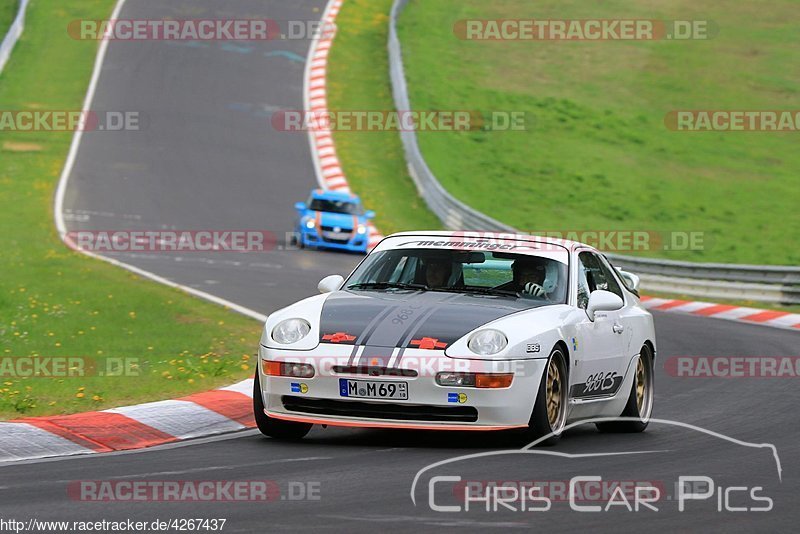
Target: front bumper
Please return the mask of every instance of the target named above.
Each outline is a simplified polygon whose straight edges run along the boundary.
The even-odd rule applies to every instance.
[[[443,351],[414,349],[407,349],[398,363],[393,356],[385,373],[375,377],[367,372],[367,358],[350,359],[355,347],[332,344],[321,344],[313,351],[282,351],[261,347],[259,353],[260,381],[266,414],[277,419],[340,426],[383,428],[407,428],[449,430],[496,430],[524,427],[528,425],[541,378],[546,365],[546,359],[532,359],[494,362],[481,360],[457,360],[446,357]],[[408,400],[368,399],[341,396],[340,378],[379,382],[407,382]],[[435,376],[440,371],[496,373],[514,372],[513,382],[508,388],[491,389],[441,386],[436,383]],[[262,360],[314,364],[316,376],[305,379],[263,375]],[[398,376],[400,371],[415,371],[418,376]],[[349,366],[357,369],[340,369]]]
[[[355,252],[366,252],[368,244],[368,235],[352,232],[350,238],[346,240],[342,239],[333,240],[325,238],[318,230],[305,228],[300,234],[300,239],[302,240],[302,244],[306,247],[322,248]]]

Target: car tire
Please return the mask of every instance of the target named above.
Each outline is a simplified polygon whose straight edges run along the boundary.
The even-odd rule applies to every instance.
[[[542,377],[530,420],[527,437],[534,441],[549,436],[536,445],[551,446],[557,443],[566,424],[566,418],[568,407],[568,375],[565,357],[561,348],[556,346],[550,354]]]
[[[631,418],[631,420],[602,422],[596,424],[599,431],[606,433],[632,433],[643,432],[647,427],[653,410],[654,384],[653,359],[652,351],[649,345],[644,345],[641,350],[637,362],[634,379],[625,408],[620,416],[624,418]]]
[[[260,432],[264,435],[275,439],[286,440],[297,440],[306,436],[311,429],[313,425],[309,423],[300,423],[280,420],[270,417],[264,412],[264,407],[258,372],[254,379],[253,402],[254,417]]]

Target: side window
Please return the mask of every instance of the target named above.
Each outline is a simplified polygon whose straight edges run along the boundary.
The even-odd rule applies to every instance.
[[[577,304],[579,308],[585,309],[588,305],[589,296],[594,287],[589,284],[590,279],[593,280],[593,277],[589,273],[591,266],[591,255],[587,252],[579,253],[579,260],[577,294]]]
[[[606,282],[606,290],[611,292],[617,295],[624,300],[624,298],[621,287],[619,285],[604,258],[599,258],[599,264]]]
[[[621,288],[611,272],[609,267],[596,255],[588,251],[579,253],[580,266],[579,264],[578,291],[577,299],[579,307],[585,309],[588,303],[590,293],[599,290],[603,290],[611,292],[624,299]]]

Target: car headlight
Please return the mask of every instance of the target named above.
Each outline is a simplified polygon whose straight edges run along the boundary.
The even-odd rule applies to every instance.
[[[309,323],[302,319],[295,318],[285,320],[281,322],[272,329],[272,336],[273,340],[280,344],[292,344],[297,342],[304,338],[309,333],[311,328]]]
[[[476,354],[485,355],[490,355],[495,354],[503,350],[507,346],[508,341],[505,335],[501,331],[490,329],[475,332],[468,342],[469,349]]]
[[[316,225],[316,223],[314,219],[310,218],[306,220],[304,224],[307,229],[314,229]]]
[[[365,234],[367,230],[367,227],[364,225],[359,225],[357,229],[357,233],[360,234]]]

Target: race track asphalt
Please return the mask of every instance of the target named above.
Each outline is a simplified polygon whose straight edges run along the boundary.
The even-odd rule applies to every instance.
[[[797,504],[800,451],[797,379],[700,379],[669,376],[663,364],[672,356],[798,356],[799,333],[711,319],[656,313],[659,345],[655,418],[693,425],[742,441],[734,442],[675,424],[653,423],[645,434],[600,434],[590,425],[570,430],[557,446],[543,451],[579,456],[512,454],[467,459],[422,474],[412,503],[411,486],[417,472],[432,463],[466,454],[518,449],[525,443],[518,434],[444,433],[315,428],[304,441],[293,443],[276,442],[253,431],[141,451],[23,463],[0,468],[0,517],[63,520],[163,520],[183,518],[226,518],[225,532],[265,532],[290,530],[359,531],[472,531],[505,528],[600,532],[655,531],[796,532],[800,515]],[[99,83],[94,109],[140,111],[147,119],[146,129],[139,131],[85,134],[71,178],[65,204],[69,229],[262,229],[281,234],[291,229],[294,203],[316,185],[306,135],[275,132],[268,122],[269,111],[302,108],[302,76],[308,41],[276,41],[265,43],[212,43],[205,46],[163,42],[111,43]],[[328,273],[347,274],[361,257],[344,254],[277,249],[260,254],[121,254],[114,257],[170,279],[266,313],[316,292],[316,281]],[[621,506],[607,512],[576,512],[556,496],[549,511],[484,510],[480,501],[462,513],[433,511],[428,504],[428,483],[432,474],[460,475],[465,480],[547,481],[554,488],[575,476],[597,475],[608,481],[649,481],[665,491],[657,512],[644,508],[631,512]],[[80,480],[125,481],[272,480],[281,489],[281,498],[267,502],[82,502],[69,491]],[[323,1],[164,1],[128,0],[121,18],[257,17],[310,20],[320,17]],[[719,512],[717,497],[688,503],[686,511],[680,512],[673,487],[680,476],[708,476],[724,488],[760,486],[775,503],[770,512]],[[441,484],[435,502],[458,505],[451,487]],[[750,447],[741,442],[775,444],[782,469],[780,481],[776,461],[769,448]],[[763,504],[733,492],[730,505],[751,507]],[[309,489],[320,498],[293,500],[290,487]],[[599,504],[593,497],[578,504]]]

